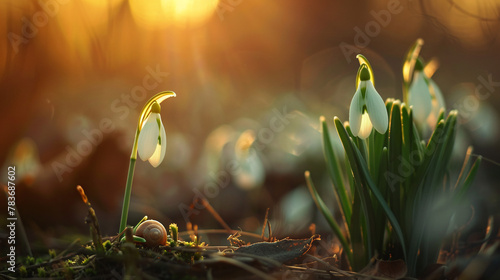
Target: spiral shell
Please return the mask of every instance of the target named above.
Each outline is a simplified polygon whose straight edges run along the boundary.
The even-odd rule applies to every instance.
[[[167,232],[164,226],[159,222],[155,220],[147,220],[140,224],[136,230],[135,235],[144,238],[146,241],[145,246],[150,247],[155,247],[161,245],[165,245],[167,241]]]

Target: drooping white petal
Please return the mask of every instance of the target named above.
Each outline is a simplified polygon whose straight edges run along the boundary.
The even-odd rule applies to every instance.
[[[429,87],[425,79],[424,73],[420,71],[416,71],[414,74],[414,78],[412,83],[409,89],[409,102],[410,106],[413,106],[413,111],[415,119],[418,123],[424,123],[429,115],[431,111],[432,107],[432,102]]]
[[[160,159],[160,163],[162,162],[165,156],[166,149],[167,145],[167,139],[165,129],[162,123],[161,124],[161,128],[160,132],[162,142],[161,145],[162,152],[161,153]]]
[[[354,136],[357,136],[361,125],[361,117],[363,112],[362,111],[364,104],[364,102],[362,98],[361,87],[361,83],[354,95],[351,102],[349,112],[349,122],[351,129],[352,132]]]
[[[150,164],[154,167],[157,167],[163,160],[165,156],[167,141],[165,130],[161,120],[159,120],[160,126],[160,137],[157,142],[156,148],[154,153],[149,159]]]
[[[371,123],[379,133],[383,134],[387,131],[388,127],[388,116],[385,104],[382,98],[378,93],[374,87],[372,81],[367,81],[366,91],[365,95],[366,107]]]
[[[156,118],[160,115],[156,113],[151,113],[142,128],[139,134],[138,143],[138,153],[141,159],[144,161],[148,160],[155,152],[160,132]]]
[[[153,154],[148,160],[150,164],[154,167],[157,167],[160,163],[161,149],[161,145],[157,143],[156,148]]]
[[[366,112],[362,114],[361,120],[361,124],[358,135],[357,136],[362,139],[365,139],[371,134],[372,128],[373,127],[368,113]]]
[[[160,139],[159,137],[158,142],[156,145],[156,149],[153,155],[149,158],[149,162],[153,167],[157,167],[162,162],[165,157],[165,152],[167,149],[167,135],[165,132],[165,128],[162,123],[160,119]]]

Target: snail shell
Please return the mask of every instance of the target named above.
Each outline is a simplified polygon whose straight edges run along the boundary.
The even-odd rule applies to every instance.
[[[135,235],[144,238],[146,241],[145,246],[150,247],[155,247],[159,245],[165,245],[167,241],[167,232],[164,226],[159,222],[155,220],[147,220],[140,224],[136,230]]]

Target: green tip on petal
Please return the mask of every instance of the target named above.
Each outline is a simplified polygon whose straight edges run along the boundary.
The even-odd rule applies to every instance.
[[[362,81],[366,81],[370,80],[370,73],[367,67],[363,67],[361,70],[360,75],[360,80]]]
[[[424,63],[422,59],[423,58],[418,57],[416,60],[414,68],[414,71],[423,71],[424,69]]]
[[[161,110],[161,108],[158,102],[154,101],[156,102],[153,102],[151,109],[152,114],[153,113],[157,113],[159,114]]]

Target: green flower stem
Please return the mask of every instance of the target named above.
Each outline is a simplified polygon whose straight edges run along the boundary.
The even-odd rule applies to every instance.
[[[119,232],[122,232],[125,228],[127,224],[128,215],[128,211],[130,202],[131,192],[133,179],[137,154],[137,149],[138,137],[140,132],[139,127],[136,131],[132,152],[130,159],[129,167],[125,190],[123,203],[121,219]]]

